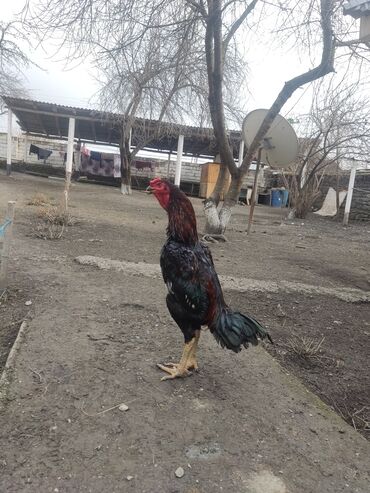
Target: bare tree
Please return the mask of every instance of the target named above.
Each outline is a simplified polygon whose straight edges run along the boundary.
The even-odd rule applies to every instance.
[[[103,0],[40,0],[25,9],[24,18],[25,24],[37,34],[41,42],[48,40],[51,36],[60,40],[59,47],[63,49],[69,62],[74,62],[87,55],[94,62],[97,77],[101,84],[99,100],[104,110],[117,111],[122,115],[120,123],[122,132],[121,146],[123,192],[130,192],[130,163],[139,150],[150,142],[145,127],[141,133],[142,137],[134,149],[130,149],[130,137],[133,124],[137,127],[138,117],[169,123],[188,123],[201,126],[209,124],[207,70],[204,46],[204,19],[192,2],[183,2],[179,0],[160,1],[120,0],[116,2],[107,2]],[[231,61],[231,56],[223,69],[223,79],[226,83],[223,110],[229,121],[237,120],[240,125],[240,104],[237,99],[238,89],[243,78],[243,65],[236,51]],[[164,125],[158,131],[168,130],[170,126]]]
[[[26,95],[22,70],[32,63],[28,57],[20,47],[18,43],[22,40],[25,41],[25,37],[19,26],[19,23],[15,21],[6,22],[0,21],[0,94],[21,97]],[[0,102],[0,114],[5,112]]]
[[[200,117],[205,114],[206,88],[201,85],[201,74],[205,71],[200,59],[197,64],[193,46],[191,42],[194,22],[183,22],[168,32],[155,30],[148,30],[137,39],[128,44],[124,33],[114,33],[110,40],[110,46],[100,46],[100,50],[95,54],[98,61],[97,71],[101,88],[99,92],[100,103],[104,109],[118,112],[120,120],[121,136],[120,148],[122,176],[122,193],[130,193],[130,172],[132,160],[144,146],[149,146],[151,141],[170,132],[176,133],[176,123],[187,117],[192,118],[190,111],[196,111]],[[131,146],[131,133],[135,124],[135,146]],[[123,42],[127,45],[125,51],[121,49]],[[155,127],[149,124],[154,120]],[[165,120],[165,125],[160,124]]]
[[[245,177],[250,165],[274,119],[297,89],[323,77],[334,70],[334,55],[338,39],[345,42],[348,27],[342,18],[341,2],[330,0],[316,0],[280,2],[257,0],[161,0],[157,1],[121,0],[110,2],[103,0],[39,0],[39,6],[31,15],[31,24],[37,28],[42,39],[53,33],[61,39],[61,45],[68,49],[68,56],[72,61],[87,55],[99,62],[106,57],[104,93],[107,101],[117,98],[127,121],[122,140],[123,168],[128,170],[131,153],[128,145],[130,124],[137,115],[170,119],[176,116],[184,120],[186,105],[181,103],[187,88],[175,89],[173,83],[181,73],[181,80],[192,80],[187,96],[193,91],[203,103],[206,82],[210,117],[221,157],[221,168],[214,192],[205,202],[206,232],[218,234],[225,231]],[[253,141],[246,152],[241,167],[236,166],[229,137],[230,117],[235,114],[235,96],[242,83],[246,61],[246,39],[252,50],[255,40],[266,37],[273,42],[286,42],[299,47],[301,57],[307,65],[307,70],[287,81],[278,93]],[[231,183],[223,204],[220,197],[228,170],[231,175]],[[193,110],[205,121],[204,105],[192,105]],[[277,26],[272,29],[268,20],[273,15]],[[178,104],[170,105],[167,95]],[[185,52],[181,47],[181,39],[185,40]]]
[[[363,87],[359,84],[346,85],[342,82],[336,82],[336,77],[332,77],[328,82],[321,82],[315,87],[313,102],[310,113],[298,117],[300,124],[300,134],[306,136],[300,140],[300,148],[299,159],[292,168],[293,174],[290,189],[293,201],[293,213],[300,218],[306,217],[319,193],[320,185],[323,177],[329,169],[333,171],[354,159],[360,160],[369,155],[370,147],[370,101]]]
[[[233,206],[237,203],[244,176],[248,172],[250,165],[274,119],[289,99],[298,88],[319,78],[333,71],[334,53],[334,42],[332,24],[334,2],[330,0],[313,1],[307,3],[300,2],[301,29],[295,27],[295,31],[299,36],[301,30],[307,30],[311,22],[318,22],[320,27],[322,47],[320,60],[314,67],[286,82],[268,112],[246,154],[240,167],[236,166],[228,140],[224,110],[223,94],[224,84],[224,67],[233,41],[237,33],[262,2],[255,0],[248,2],[241,2],[214,0],[209,0],[206,5],[203,1],[188,0],[202,16],[206,27],[205,44],[209,90],[209,103],[212,122],[219,148],[222,162],[221,170],[213,193],[205,202],[206,223],[206,233],[220,234],[224,232],[230,219]],[[227,168],[231,175],[231,184],[222,206],[218,210]],[[287,14],[298,13],[295,9],[290,7],[288,2]],[[284,22],[289,22],[287,17]]]

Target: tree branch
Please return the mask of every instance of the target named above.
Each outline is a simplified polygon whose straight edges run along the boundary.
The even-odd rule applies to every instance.
[[[231,39],[232,39],[236,32],[240,27],[248,16],[254,9],[256,5],[258,2],[258,0],[252,0],[252,1],[247,7],[239,18],[233,23],[228,32],[224,40],[223,45],[223,54],[225,55],[229,44]]]
[[[260,127],[244,158],[240,169],[243,174],[248,171],[251,161],[257,150],[263,138],[270,128],[275,118],[278,114],[283,106],[296,90],[301,86],[311,82],[333,71],[333,67],[335,48],[332,25],[333,5],[333,0],[321,0],[321,24],[323,39],[322,55],[320,64],[316,67],[292,79],[285,83],[283,88],[269,110]]]

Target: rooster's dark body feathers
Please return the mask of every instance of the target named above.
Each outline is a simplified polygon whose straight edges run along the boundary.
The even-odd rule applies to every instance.
[[[254,345],[258,343],[258,337],[262,339],[266,337],[271,340],[265,329],[253,318],[231,310],[225,302],[220,284],[209,248],[198,240],[194,210],[188,198],[177,187],[168,183],[171,192],[169,198],[167,210],[169,216],[168,237],[161,251],[160,263],[162,272],[168,291],[166,302],[171,315],[184,334],[185,344],[194,337],[195,332],[203,326],[208,326],[211,332],[222,347],[238,352],[250,343]]]

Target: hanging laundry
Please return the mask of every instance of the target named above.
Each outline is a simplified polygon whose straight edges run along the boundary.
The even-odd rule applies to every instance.
[[[133,162],[133,166],[138,170],[144,170],[149,168],[151,171],[155,171],[155,164],[150,161],[139,161],[137,160]]]
[[[37,155],[39,160],[46,160],[49,158],[53,151],[51,150],[41,148],[32,144],[30,146],[29,154],[35,154]]]
[[[63,164],[65,164],[67,159],[67,154],[65,151],[63,159]],[[75,157],[73,152],[73,164],[75,164]]]
[[[39,149],[38,147],[32,144],[30,145],[29,154],[34,154],[38,155]]]
[[[81,150],[81,154],[88,156],[90,156],[90,150],[84,145],[82,145]]]
[[[101,157],[102,157],[101,153],[93,151],[90,151],[90,158],[93,160],[101,162],[99,161],[101,161]]]
[[[114,167],[113,174],[114,178],[121,178],[121,159],[120,154],[114,154]]]

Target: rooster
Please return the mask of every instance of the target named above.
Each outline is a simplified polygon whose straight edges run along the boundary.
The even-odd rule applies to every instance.
[[[151,180],[147,192],[153,194],[168,214],[167,240],[161,251],[160,262],[163,278],[168,290],[166,299],[168,310],[184,335],[185,346],[179,363],[158,364],[157,366],[167,374],[162,380],[190,376],[193,370],[198,370],[196,352],[202,326],[207,326],[217,341],[223,347],[238,353],[242,347],[247,348],[249,344],[258,345],[258,338],[272,340],[265,328],[253,318],[232,310],[225,302],[220,284],[209,248],[198,240],[195,213],[191,202],[179,188],[165,179],[156,178]]]

